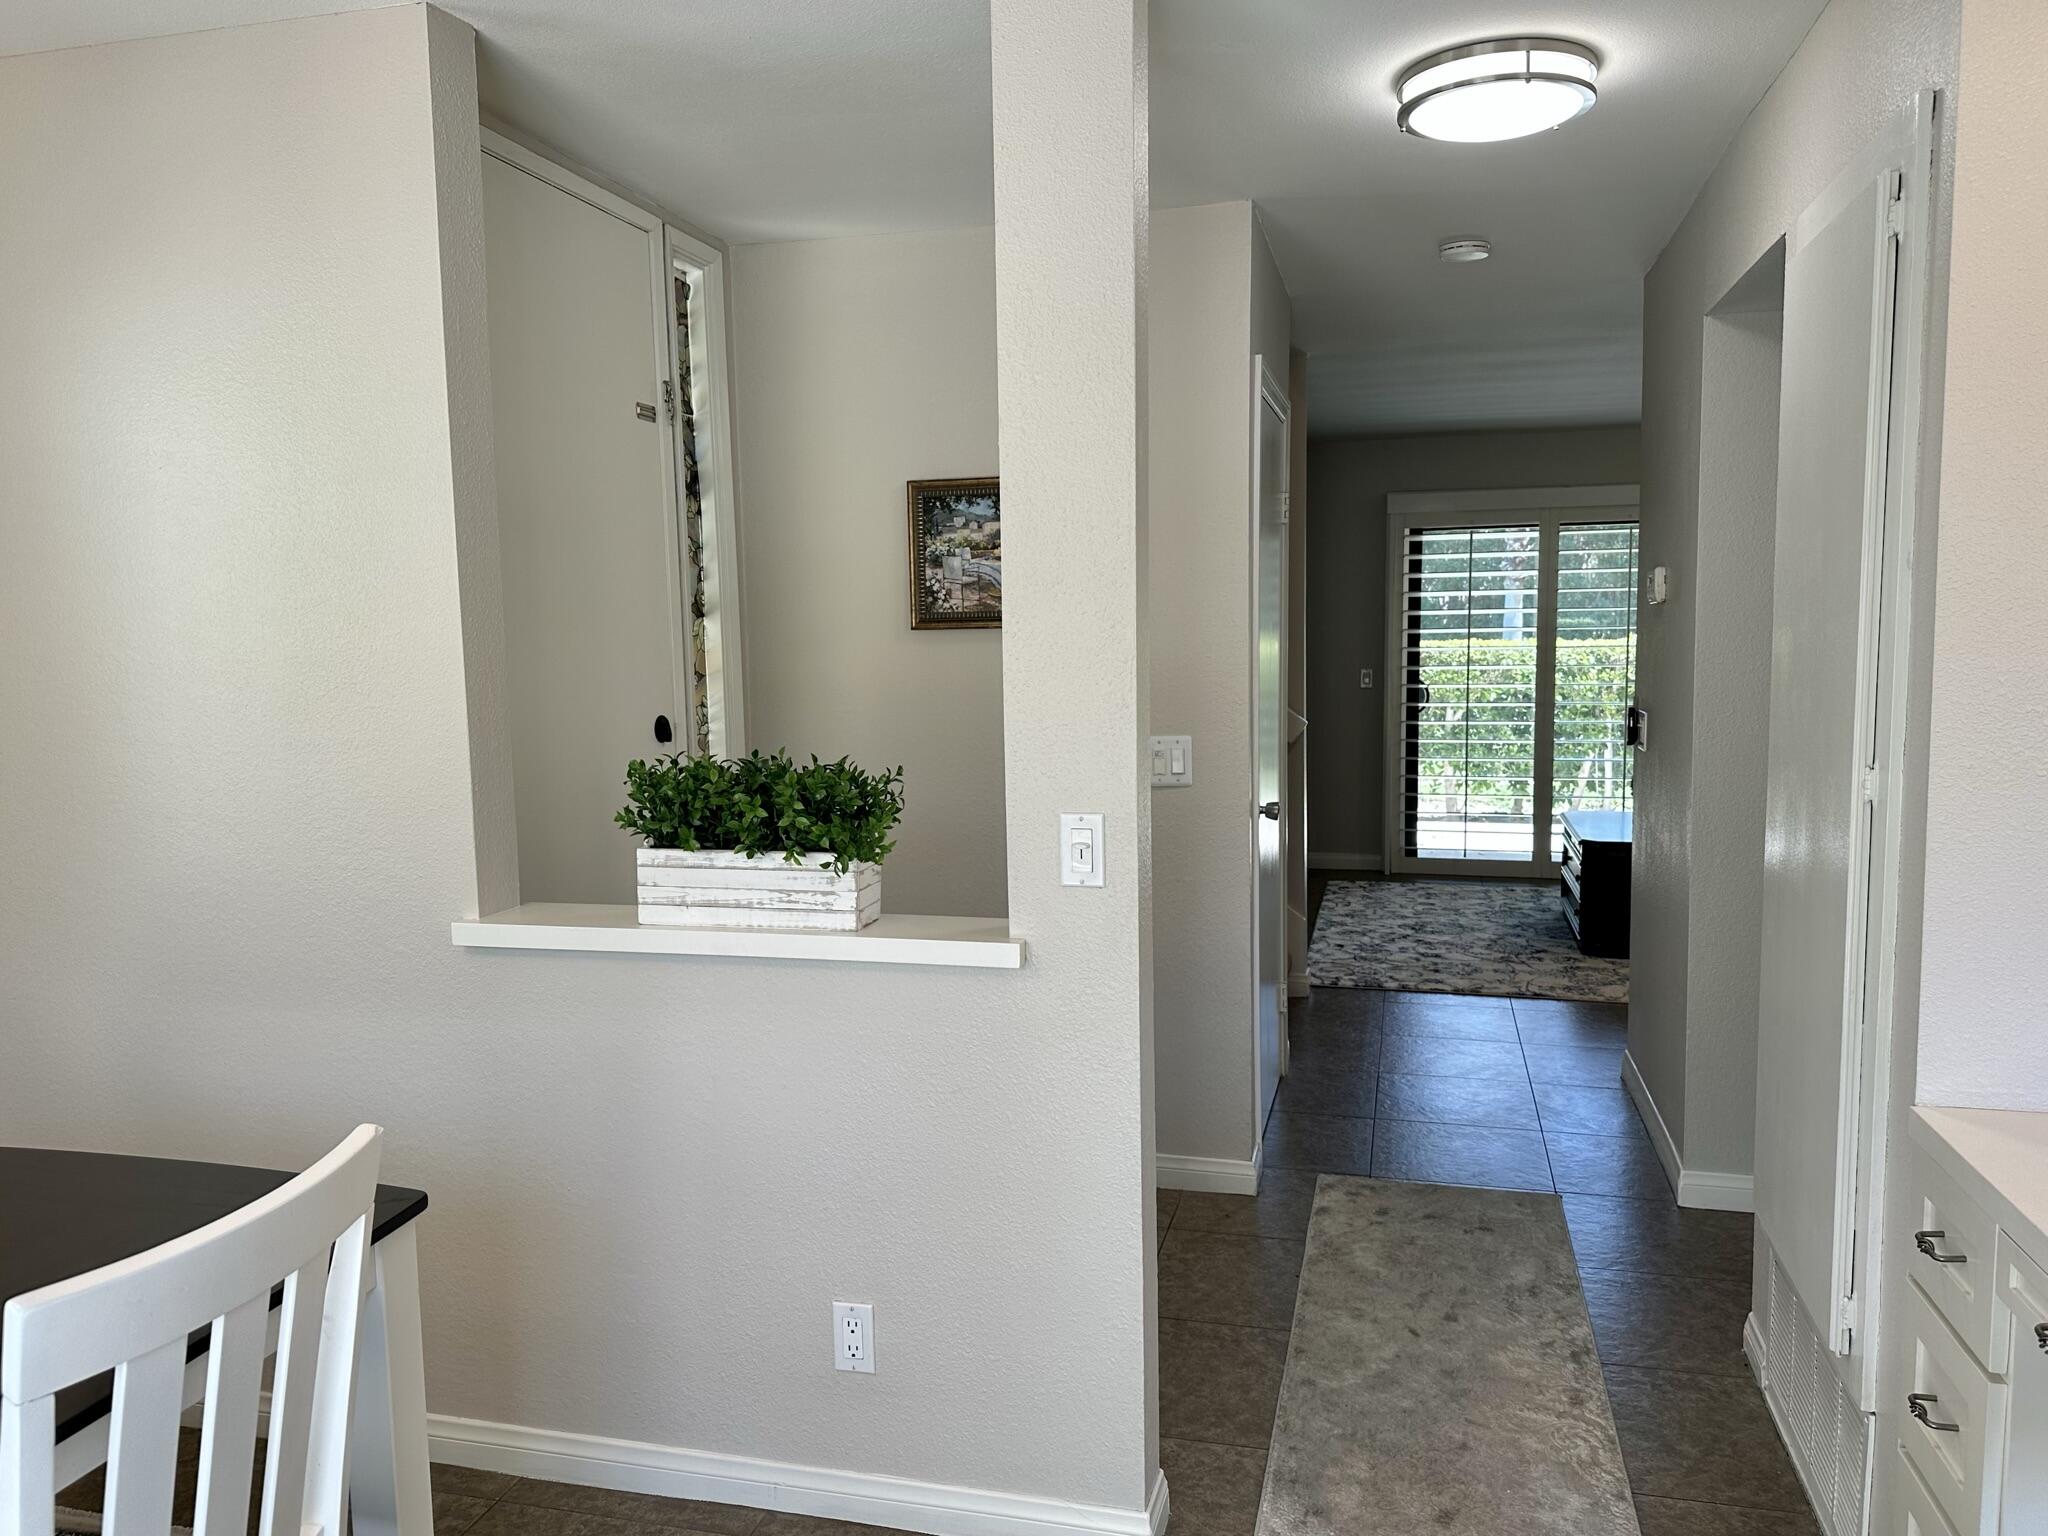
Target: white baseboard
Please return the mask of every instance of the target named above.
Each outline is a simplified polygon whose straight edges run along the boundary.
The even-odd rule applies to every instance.
[[[1382,855],[1338,852],[1312,852],[1308,855],[1308,867],[1312,870],[1341,871],[1379,871],[1383,869],[1384,861]]]
[[[1305,971],[1290,972],[1288,983],[1288,994],[1291,1000],[1311,996],[1312,985],[1309,973]]]
[[[1255,1148],[1252,1158],[1244,1160],[1184,1156],[1160,1153],[1155,1156],[1156,1183],[1159,1188],[1196,1192],[1248,1195],[1257,1194],[1263,1148]]]
[[[1127,1509],[776,1462],[764,1459],[429,1414],[430,1453],[432,1461],[521,1476],[670,1497],[706,1500],[947,1536],[1163,1536],[1170,1510],[1164,1473],[1155,1472],[1145,1509]]]
[[[1686,1208],[1754,1214],[1754,1176],[1691,1170],[1684,1170],[1677,1183],[1677,1204]]]
[[[1622,1082],[1636,1105],[1681,1207],[1747,1213],[1754,1211],[1753,1175],[1686,1169],[1664,1119],[1629,1052],[1623,1052]]]
[[[1768,1391],[1768,1371],[1765,1341],[1754,1310],[1746,1314],[1742,1339],[1744,1352],[1760,1391]]]

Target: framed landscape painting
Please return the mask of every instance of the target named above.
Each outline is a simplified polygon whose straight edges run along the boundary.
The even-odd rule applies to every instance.
[[[999,479],[991,478],[915,481],[907,483],[911,617],[912,629],[1000,628],[1002,585]]]

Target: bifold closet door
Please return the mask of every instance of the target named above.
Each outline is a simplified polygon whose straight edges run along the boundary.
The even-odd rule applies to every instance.
[[[677,670],[676,530],[663,470],[670,440],[658,378],[666,325],[655,304],[658,244],[642,229],[488,153],[483,160],[487,283],[508,688],[522,901],[631,903],[635,886],[630,840],[611,820],[622,802],[625,764],[660,751],[653,724],[663,714],[681,730],[687,684]]]
[[[1866,953],[1878,698],[1876,682],[1886,513],[1887,442],[1899,239],[1891,214],[1901,176],[1890,168],[1837,188],[1798,221],[1786,258],[1758,1027],[1756,1210],[1765,1234],[1821,1337],[1838,1353],[1848,1353],[1855,1225]]]

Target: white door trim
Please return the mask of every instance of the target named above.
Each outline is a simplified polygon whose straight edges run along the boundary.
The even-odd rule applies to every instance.
[[[1248,699],[1249,707],[1247,830],[1251,888],[1250,1002],[1254,1111],[1252,1122],[1255,1146],[1263,1139],[1268,1106],[1261,1077],[1261,906],[1262,896],[1259,759],[1260,738],[1259,571],[1262,513],[1260,491],[1264,468],[1261,444],[1264,411],[1271,410],[1281,426],[1279,480],[1283,502],[1278,560],[1280,574],[1277,622],[1281,653],[1278,666],[1278,697],[1271,701],[1283,717],[1286,709],[1288,612],[1287,572],[1289,529],[1285,500],[1288,495],[1291,404],[1285,385],[1273,374],[1263,354],[1252,355],[1247,546]],[[1290,989],[1286,944],[1287,927],[1285,855],[1282,836],[1279,875],[1279,947],[1276,995],[1278,1063],[1274,1097],[1288,1069],[1289,1035],[1287,1016]],[[1281,827],[1286,823],[1286,732],[1283,719],[1277,728],[1276,794],[1282,803]]]
[[[737,756],[748,750],[742,656],[743,631],[736,459],[731,405],[732,379],[727,331],[729,285],[725,251],[672,224],[666,228],[667,258],[699,271],[703,288],[692,296],[702,320],[693,315],[693,343],[701,337],[703,367],[692,371],[700,492],[704,505],[707,622],[716,622],[716,656],[707,666],[713,754]],[[664,299],[670,357],[676,356],[680,341],[672,300]],[[676,464],[683,462],[680,412],[674,425]]]

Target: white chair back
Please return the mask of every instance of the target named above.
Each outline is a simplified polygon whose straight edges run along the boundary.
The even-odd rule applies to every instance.
[[[347,1444],[362,1300],[366,1290],[382,1128],[364,1124],[319,1162],[260,1200],[157,1248],[6,1301],[0,1341],[0,1536],[52,1536],[55,1505],[55,1393],[112,1369],[114,1376],[103,1520],[104,1536],[164,1536],[171,1526],[180,1419],[186,1402],[188,1338],[209,1327],[194,1536],[245,1536],[272,1287],[282,1278],[261,1512],[260,1536],[344,1535],[347,1485]]]

